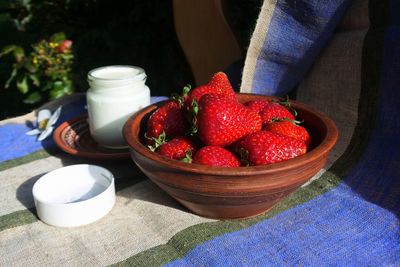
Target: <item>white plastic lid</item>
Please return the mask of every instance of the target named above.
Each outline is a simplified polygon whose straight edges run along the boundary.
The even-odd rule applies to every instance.
[[[115,191],[114,178],[111,172],[102,167],[94,165],[81,164],[79,165],[72,165],[55,170],[42,176],[34,185],[32,191],[38,216],[44,222],[51,225],[63,227],[70,227],[83,225],[91,223],[99,219],[107,214],[111,210],[115,203]]]

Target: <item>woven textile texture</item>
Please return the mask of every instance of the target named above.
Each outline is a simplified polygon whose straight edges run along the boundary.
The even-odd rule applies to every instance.
[[[312,1],[264,0],[251,41],[244,67],[241,91],[273,95],[287,94],[328,114],[336,123],[339,130],[339,139],[328,159],[327,165],[308,183],[276,205],[271,211],[249,219],[219,221],[196,216],[180,205],[151,182],[130,160],[115,162],[95,162],[114,173],[117,195],[116,205],[108,215],[93,224],[74,228],[57,228],[42,223],[36,215],[31,191],[34,183],[45,173],[67,165],[93,162],[65,154],[54,146],[50,149],[32,137],[24,136],[27,118],[32,121],[33,116],[0,122],[1,151],[0,168],[0,266],[254,266],[400,266],[400,140],[400,118],[397,114],[400,104],[400,2],[396,0],[354,0]],[[65,103],[64,116],[76,116],[75,112],[84,111],[84,98]]]
[[[297,100],[310,104],[330,115],[337,123],[341,136],[329,168],[319,178],[321,184],[330,180],[337,180],[337,185],[326,192],[304,203],[245,229],[217,237],[196,247],[179,260],[172,262],[166,266],[394,266],[400,264],[400,229],[399,225],[400,197],[400,143],[397,137],[400,132],[400,118],[396,115],[400,102],[399,78],[400,66],[400,29],[398,21],[400,6],[396,1],[355,1],[343,19],[342,15],[348,3],[344,1],[315,2],[307,1],[265,1],[248,53],[243,75],[242,91],[247,92],[278,95],[286,94],[293,90]],[[267,19],[269,27],[264,27]]]

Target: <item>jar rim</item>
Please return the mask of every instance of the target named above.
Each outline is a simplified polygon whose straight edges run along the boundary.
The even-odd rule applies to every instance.
[[[145,79],[147,77],[145,72],[143,68],[137,66],[127,65],[111,65],[107,66],[104,66],[96,68],[88,72],[88,81],[92,81],[96,80],[101,81],[128,81],[130,80],[135,81],[139,81]],[[119,76],[121,77],[116,76],[112,77],[106,75],[100,76],[102,75],[95,75],[96,72],[99,73],[103,72],[108,69],[112,69],[117,70],[117,69],[128,70],[132,70],[136,71],[129,74],[123,75]]]

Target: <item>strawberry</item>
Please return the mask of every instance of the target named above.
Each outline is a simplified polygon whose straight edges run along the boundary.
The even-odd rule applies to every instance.
[[[184,137],[178,137],[174,138],[170,141],[165,143],[158,147],[157,153],[164,156],[168,157],[172,159],[181,160],[185,159],[185,157],[193,155],[195,151],[195,146],[193,142],[188,138]]]
[[[268,105],[270,104],[270,102],[266,100],[253,100],[246,102],[244,105],[249,108],[259,113],[264,108]]]
[[[194,155],[193,162],[194,163],[212,166],[229,167],[239,167],[240,163],[239,159],[231,152],[221,147],[217,146],[204,146],[198,150],[198,152]]]
[[[278,121],[272,122],[268,124],[263,129],[268,130],[272,132],[292,137],[305,143],[307,147],[309,147],[311,143],[311,138],[309,134],[305,128],[297,124],[296,125],[296,121],[286,120],[281,120],[283,121]]]
[[[303,142],[290,137],[268,131],[258,131],[250,134],[238,143],[238,151],[241,155],[243,161],[250,165],[265,165],[290,159],[306,153],[307,149],[306,145]]]
[[[287,118],[291,120],[295,120],[295,116],[284,106],[278,103],[272,102],[271,102],[262,109],[259,113],[262,119],[263,124],[266,124],[273,121],[274,119],[277,120]]]
[[[201,141],[206,145],[227,146],[247,135],[247,134],[261,130],[262,125],[261,118],[257,112],[247,108],[242,104],[231,98],[224,97],[223,95],[213,94],[206,94],[201,99],[199,103],[199,107],[197,119],[198,131]]]
[[[217,72],[219,73],[214,74],[210,81],[207,84],[199,86],[191,90],[188,94],[185,100],[185,105],[186,109],[190,109],[192,105],[193,99],[199,102],[202,96],[206,94],[213,93],[220,94],[236,99],[234,91],[228,78],[226,74],[222,72]]]
[[[178,103],[174,101],[168,101],[163,105],[156,110],[149,118],[147,122],[147,130],[145,135],[147,144],[153,144],[158,137],[164,132],[167,139],[170,139],[179,136],[183,136],[186,131],[185,123],[185,119],[180,107]]]

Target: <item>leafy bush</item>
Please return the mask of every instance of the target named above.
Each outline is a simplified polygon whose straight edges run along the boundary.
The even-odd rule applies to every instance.
[[[73,49],[74,59],[71,68],[71,79],[74,90],[83,92],[88,89],[86,78],[87,73],[92,69],[100,66],[121,64],[130,65],[136,65],[144,68],[148,76],[147,83],[151,90],[151,95],[169,95],[174,92],[180,92],[182,87],[188,83],[194,84],[192,74],[176,36],[173,19],[172,1],[142,0],[5,0],[0,2],[0,35],[0,47],[13,43],[17,43],[26,51],[30,51],[32,44],[41,39],[49,39],[55,32],[64,32],[68,38],[74,41]],[[226,0],[230,20],[239,34],[239,39],[245,48],[248,44],[248,40],[258,12],[261,0]],[[0,87],[0,118],[22,114],[36,107],[46,101],[46,95],[42,95],[43,100],[31,105],[22,103],[22,99],[27,97],[18,90],[12,90],[11,86],[6,90]],[[10,57],[3,57],[0,62],[0,85],[4,84],[12,71],[13,62]]]
[[[172,10],[172,1],[162,1],[150,0],[146,1],[136,0],[129,1],[93,0],[86,1],[76,0],[9,0],[12,11],[10,11],[10,18],[18,28],[28,35],[33,32],[42,39],[56,32],[61,31],[74,41],[74,51],[75,59],[72,67],[74,87],[78,91],[86,91],[88,87],[86,80],[87,73],[92,69],[100,66],[121,64],[130,65],[136,65],[144,68],[148,76],[147,81],[153,95],[169,95],[173,92],[180,91],[182,86],[193,81],[189,66],[179,45],[174,28]]]
[[[44,99],[54,99],[73,93],[73,86],[71,78],[71,69],[74,57],[71,51],[72,41],[66,39],[63,33],[54,34],[49,40],[42,40],[32,45],[32,50],[28,55],[24,48],[18,45],[9,45],[3,48],[0,57],[7,55],[13,55],[15,61],[12,70],[11,75],[5,84],[5,88],[8,88],[15,83],[15,87],[23,94],[28,96],[24,100],[25,103],[34,104],[39,102]]]

